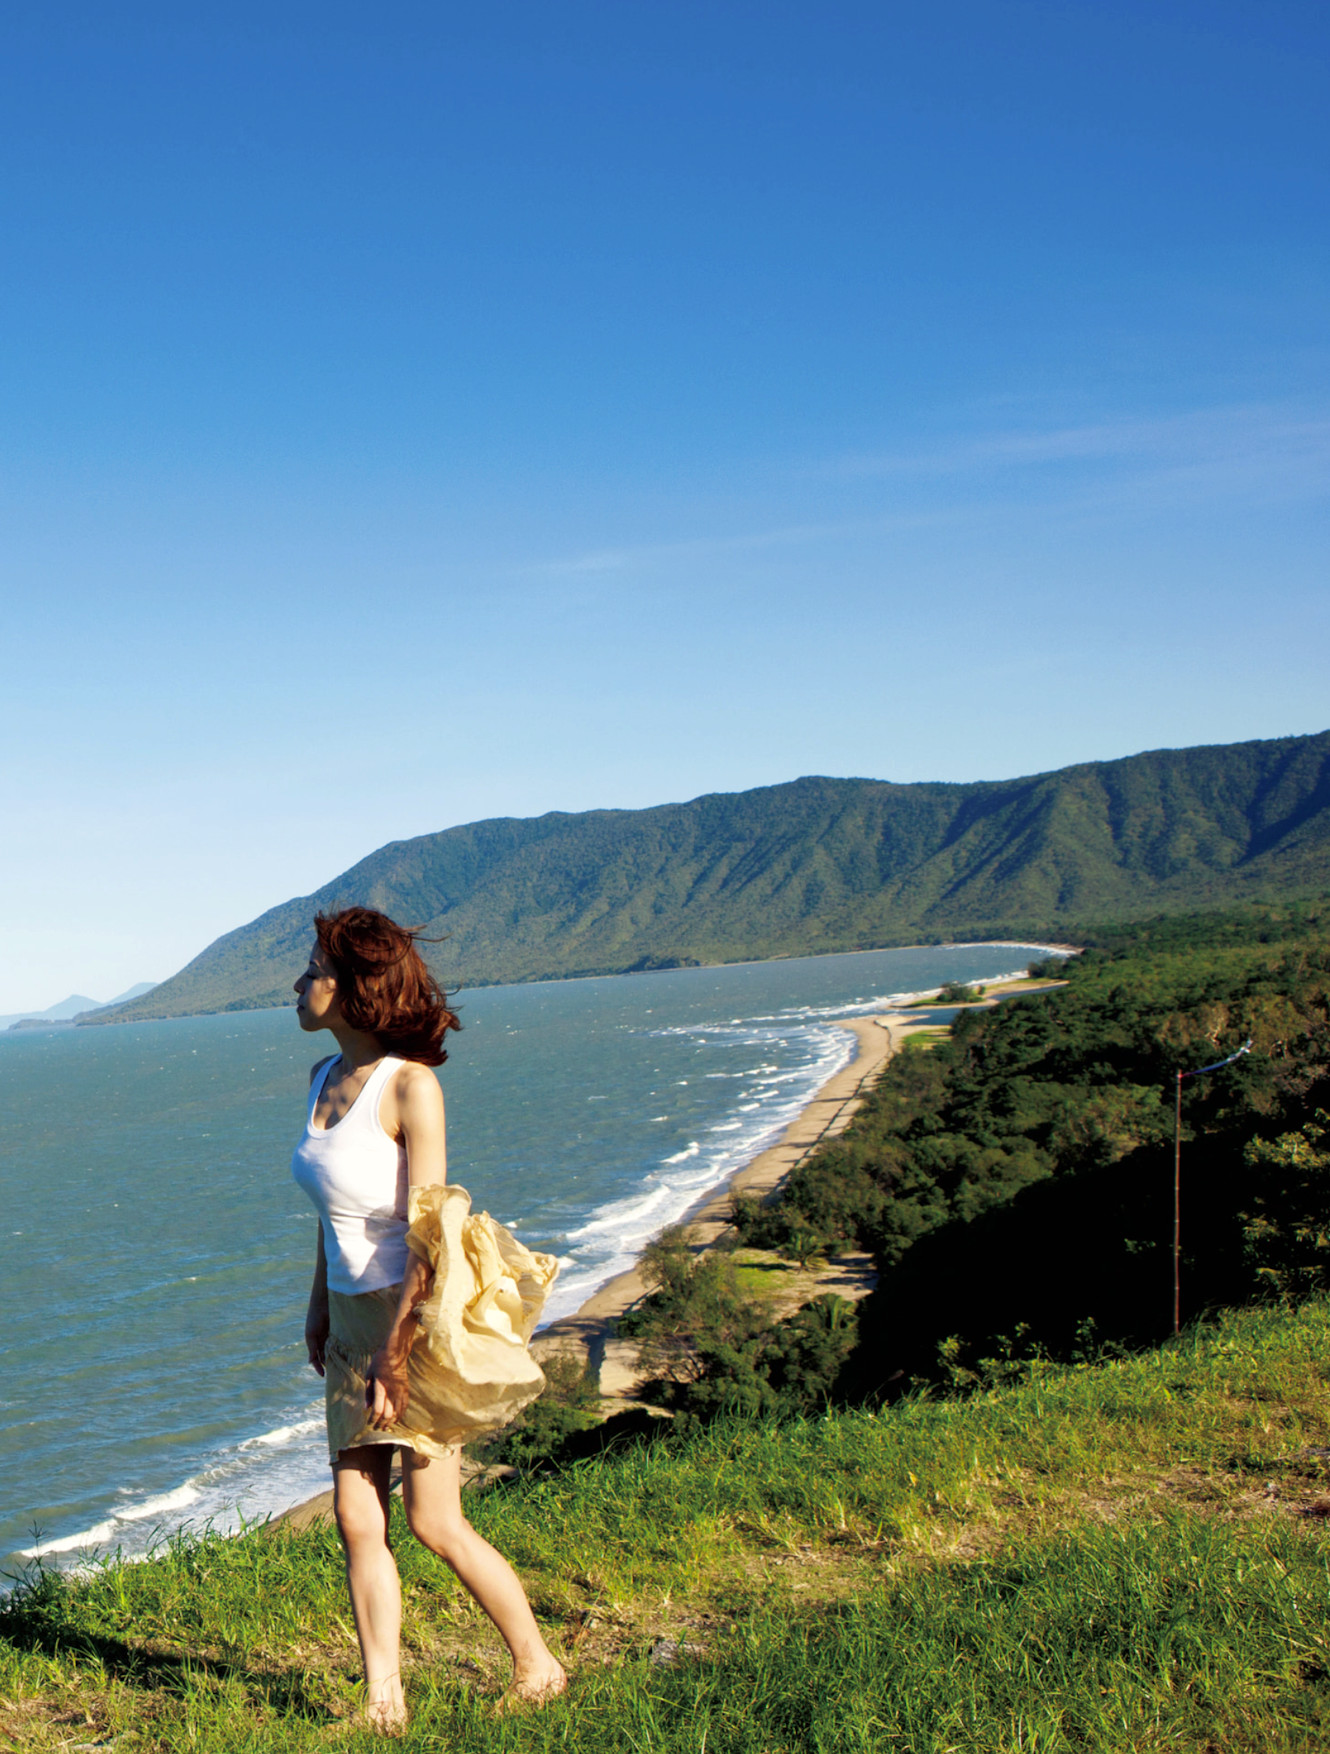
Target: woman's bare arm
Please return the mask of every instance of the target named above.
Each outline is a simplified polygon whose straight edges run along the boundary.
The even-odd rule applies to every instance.
[[[380,1114],[386,1130],[396,1130],[406,1146],[409,1184],[413,1188],[445,1183],[446,1176],[446,1146],[444,1104],[437,1080],[426,1067],[408,1062],[398,1074],[391,1088],[395,1114],[386,1098]],[[407,1360],[418,1331],[414,1310],[429,1296],[434,1273],[428,1263],[412,1252],[409,1257],[393,1327],[371,1364],[367,1387],[367,1403],[373,1428],[386,1430],[405,1413],[409,1398]]]
[[[444,1103],[439,1084],[431,1070],[419,1064],[407,1063],[398,1072],[392,1093],[396,1110],[385,1101],[383,1116],[385,1126],[396,1120],[396,1134],[406,1145],[409,1183],[413,1187],[443,1184],[446,1180],[446,1142]]]

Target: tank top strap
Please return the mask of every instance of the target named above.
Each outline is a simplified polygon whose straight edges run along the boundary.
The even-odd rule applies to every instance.
[[[351,1112],[360,1111],[360,1124],[386,1137],[379,1116],[379,1108],[382,1096],[388,1082],[404,1062],[397,1056],[385,1055],[367,1081]]]
[[[332,1068],[339,1056],[334,1054],[326,1059],[311,1078],[308,1103],[308,1118],[312,1122],[316,1106],[326,1085]]]

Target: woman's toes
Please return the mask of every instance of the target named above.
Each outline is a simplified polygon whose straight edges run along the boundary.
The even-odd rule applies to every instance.
[[[498,1708],[501,1712],[528,1707],[538,1707],[548,1703],[565,1692],[568,1684],[568,1677],[562,1666],[556,1663],[551,1667],[537,1672],[527,1673],[515,1679],[501,1697]]]
[[[390,1736],[401,1736],[407,1727],[408,1716],[399,1678],[394,1676],[384,1681],[367,1684],[366,1700],[361,1716],[367,1728],[379,1734]]]

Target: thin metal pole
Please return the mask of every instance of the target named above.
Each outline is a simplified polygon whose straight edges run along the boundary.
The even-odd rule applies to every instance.
[[[1241,1048],[1223,1060],[1189,1071],[1177,1070],[1175,1092],[1174,1209],[1172,1261],[1173,1267],[1173,1331],[1176,1336],[1180,1331],[1180,1161],[1181,1139],[1181,1096],[1183,1079],[1206,1075],[1230,1065],[1251,1051],[1253,1044],[1250,1036]]]
[[[1173,1332],[1176,1336],[1180,1331],[1180,1156],[1181,1134],[1181,1097],[1183,1074],[1180,1069],[1176,1075],[1174,1179],[1174,1213],[1172,1259],[1173,1275]]]

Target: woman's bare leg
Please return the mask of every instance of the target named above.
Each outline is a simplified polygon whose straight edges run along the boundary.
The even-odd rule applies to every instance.
[[[409,1526],[418,1539],[447,1562],[503,1636],[513,1659],[512,1693],[520,1698],[538,1702],[564,1691],[567,1674],[544,1642],[521,1583],[509,1563],[465,1520],[460,1501],[460,1449],[454,1449],[444,1458],[431,1459],[403,1450],[403,1494]]]
[[[392,1731],[405,1726],[406,1713],[400,1678],[399,1644],[401,1612],[400,1580],[388,1540],[389,1492],[392,1447],[368,1445],[342,1452],[335,1467],[335,1516],[345,1551],[347,1575],[354,1619],[364,1665],[367,1692],[365,1715],[372,1727]]]

